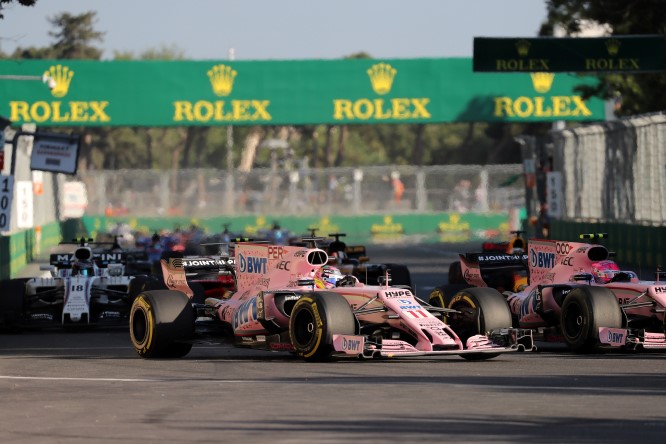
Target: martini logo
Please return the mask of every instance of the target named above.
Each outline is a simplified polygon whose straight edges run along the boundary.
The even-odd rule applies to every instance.
[[[554,96],[520,96],[516,98],[502,96],[494,98],[494,116],[500,118],[558,118],[591,116],[592,114],[582,97],[576,95],[568,96],[552,95]],[[530,73],[532,85],[536,93],[544,94],[550,91],[555,80],[555,74],[543,72]]]
[[[29,123],[27,122],[60,124],[89,122],[100,123],[110,122],[111,118],[107,113],[108,101],[73,101],[36,101],[32,103],[25,101],[9,101],[10,120],[14,122]],[[54,80],[54,85],[50,92],[54,98],[63,98],[69,93],[74,73],[69,67],[60,64],[51,66],[43,74]]]
[[[225,97],[229,95],[233,89],[233,85],[237,72],[230,67],[221,64],[215,66],[208,71],[208,76],[215,94],[220,97]]]
[[[51,66],[48,70],[44,72],[44,76],[47,76],[54,80],[55,85],[51,91],[52,95],[59,98],[63,97],[67,94],[74,72],[66,66],[57,65],[55,66]]]
[[[430,102],[429,98],[361,98],[356,100],[344,99],[333,99],[333,120],[355,121],[360,123],[364,121],[402,121],[406,120],[427,121],[432,117],[430,112],[427,108]],[[366,71],[369,77],[372,90],[378,95],[385,95],[391,93],[398,71],[387,63],[379,63],[374,65]]]
[[[396,70],[389,65],[384,63],[380,63],[371,67],[367,72],[370,78],[372,88],[378,95],[384,95],[390,92],[394,78],[397,72]]]
[[[211,100],[202,99],[197,101],[181,100],[173,101],[173,122],[198,122],[202,123],[217,122],[227,122],[231,123],[242,122],[254,122],[259,123],[272,121],[272,117],[269,111],[270,101],[253,99]],[[214,94],[219,97],[229,97],[232,93],[238,72],[231,67],[223,64],[219,64],[210,68],[206,73]]]

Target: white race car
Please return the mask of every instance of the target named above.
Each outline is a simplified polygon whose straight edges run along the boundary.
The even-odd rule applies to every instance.
[[[61,326],[118,325],[127,323],[132,302],[130,288],[133,277],[125,275],[126,253],[110,251],[94,252],[92,246],[85,239],[81,239],[72,253],[59,253],[50,255],[50,264],[41,266],[41,270],[50,271],[50,276],[6,280],[0,282],[0,325],[11,328]]]

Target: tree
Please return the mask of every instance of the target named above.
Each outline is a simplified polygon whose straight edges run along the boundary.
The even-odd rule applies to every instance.
[[[4,19],[4,16],[2,12],[5,8],[7,4],[8,5],[15,2],[23,6],[34,6],[37,0],[0,0],[0,19]]]
[[[660,0],[547,0],[547,20],[541,28],[540,35],[553,35],[555,27],[560,27],[568,35],[575,35],[580,32],[583,26],[592,22],[606,27],[610,35],[666,34],[666,16],[663,12],[664,2]],[[605,99],[614,98],[622,102],[616,113],[623,116],[661,111],[666,109],[666,98],[663,93],[666,88],[666,77],[661,73],[638,73],[634,74],[619,73],[600,75],[601,82],[597,87],[580,88],[583,97],[597,96]]]

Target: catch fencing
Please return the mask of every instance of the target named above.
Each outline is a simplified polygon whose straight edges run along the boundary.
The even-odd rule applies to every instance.
[[[520,138],[523,142],[523,158],[535,165],[537,193],[527,192],[528,214],[536,214],[539,205],[547,202],[548,193],[560,194],[560,219],[564,221],[624,223],[628,224],[662,226],[666,218],[666,114],[657,113],[558,131],[551,131],[548,139],[541,141],[527,137]],[[547,189],[544,178],[549,170],[561,173],[562,181],[560,189]]]
[[[79,173],[78,178],[86,184],[89,203],[86,215],[187,216],[202,218],[224,215],[349,215],[371,214],[384,212],[401,213],[448,211],[480,213],[502,211],[524,207],[525,195],[521,164],[487,166],[461,165],[418,167],[411,166],[302,169],[283,170],[278,168],[258,169],[245,173],[211,169],[192,169],[173,171],[143,170],[93,171]]]

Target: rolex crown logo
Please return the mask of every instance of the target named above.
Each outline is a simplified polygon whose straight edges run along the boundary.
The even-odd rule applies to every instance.
[[[377,94],[382,95],[387,94],[391,90],[394,77],[398,71],[386,63],[378,63],[380,64],[373,65],[367,72],[370,78],[372,88]]]
[[[529,51],[531,45],[530,42],[524,39],[520,39],[522,40],[518,40],[515,44],[519,56],[524,57],[528,55]]]
[[[51,67],[46,71],[44,72],[44,76],[53,79],[55,85],[52,89],[51,92],[54,97],[63,97],[67,94],[74,72],[66,66],[56,65]]]
[[[539,93],[544,93],[548,92],[551,88],[552,84],[554,80],[554,73],[538,72],[530,73],[534,89]]]
[[[621,43],[620,41],[614,38],[611,38],[605,42],[605,45],[608,52],[610,56],[615,56],[618,54]]]
[[[227,96],[232,92],[234,80],[237,74],[235,70],[228,66],[222,64],[218,64],[210,69],[207,74],[210,80],[213,90],[216,95],[222,97]]]

